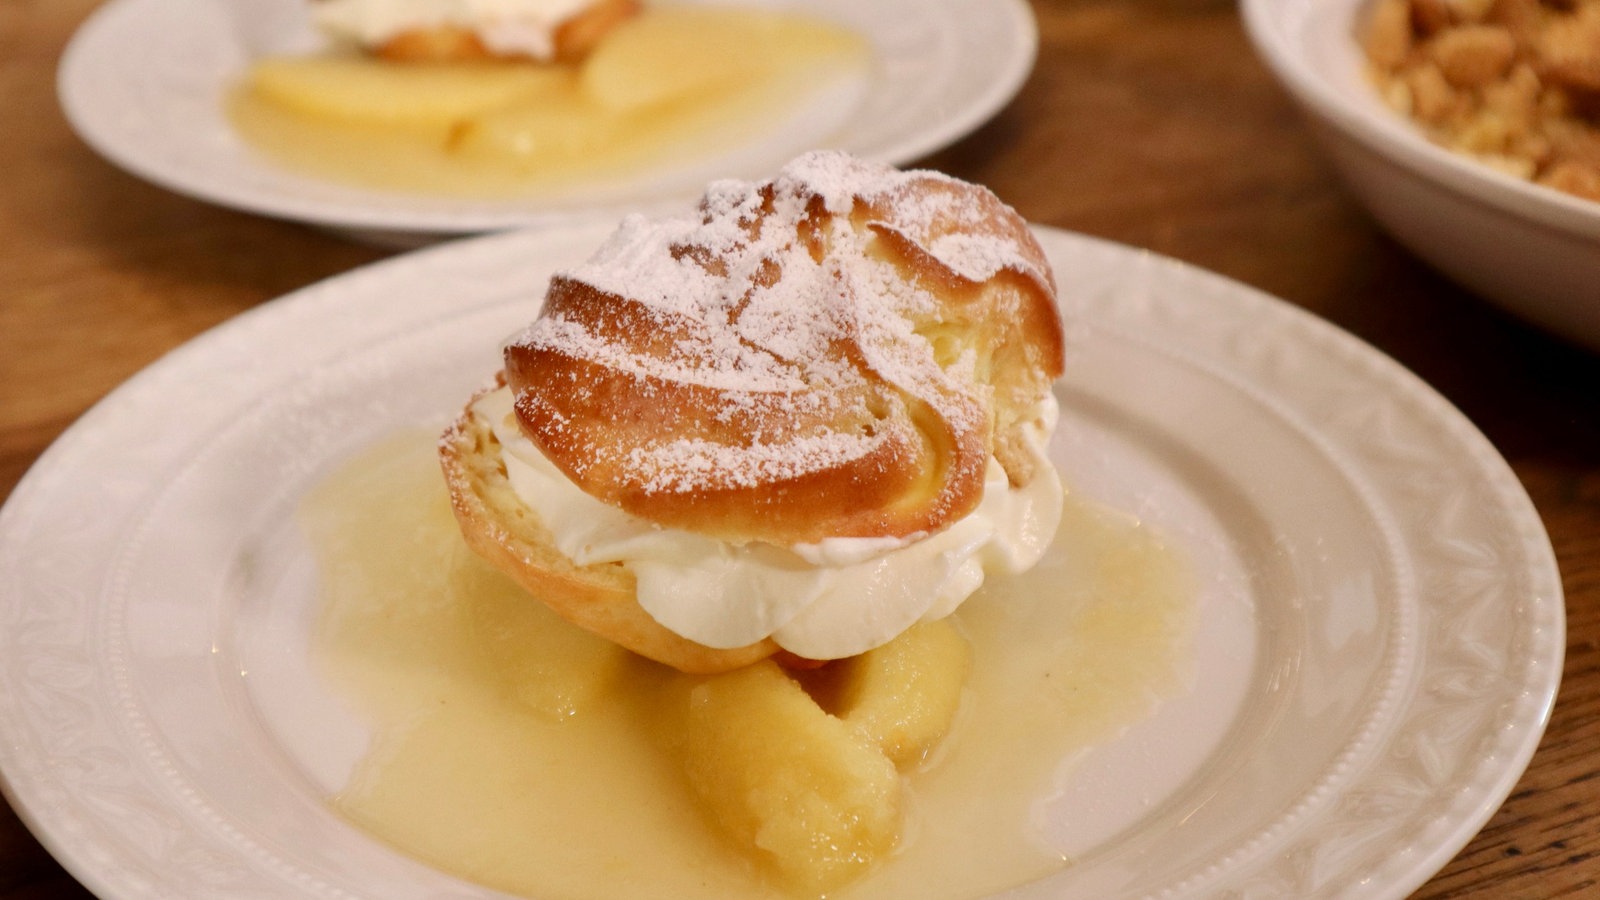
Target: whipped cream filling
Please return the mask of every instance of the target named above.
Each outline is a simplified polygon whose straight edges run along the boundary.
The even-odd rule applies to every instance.
[[[1013,488],[1000,464],[990,457],[982,502],[972,513],[936,534],[896,538],[830,538],[817,543],[784,547],[758,542],[736,544],[652,523],[599,501],[579,489],[525,437],[516,420],[511,389],[502,388],[479,397],[472,412],[489,423],[501,445],[511,487],[550,530],[560,551],[579,564],[622,563],[636,576],[638,603],[659,623],[683,637],[713,648],[741,647],[770,636],[783,648],[810,659],[833,659],[855,655],[885,643],[918,621],[945,618],[982,585],[988,573],[1018,573],[1036,564],[1053,538],[1063,509],[1063,487],[1044,450],[1059,412],[1053,396],[1041,402],[1027,442],[1037,475],[1022,488]]]
[[[473,30],[490,51],[502,54],[521,54],[543,60],[554,56],[554,31],[561,23],[592,4],[595,0],[321,0],[312,4],[313,21],[328,34],[366,46],[377,46],[406,31],[445,26]]]

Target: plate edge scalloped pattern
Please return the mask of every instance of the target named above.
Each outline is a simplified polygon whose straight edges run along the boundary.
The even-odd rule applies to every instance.
[[[1393,618],[1384,636],[1384,651],[1354,729],[1325,766],[1306,785],[1282,814],[1265,822],[1258,830],[1234,841],[1212,861],[1153,894],[1161,899],[1194,896],[1238,869],[1248,867],[1332,801],[1368,760],[1392,726],[1389,716],[1403,700],[1417,667],[1419,604],[1413,568],[1403,549],[1402,533],[1375,486],[1295,408],[1281,403],[1274,393],[1213,356],[1156,342],[1129,327],[1112,325],[1108,314],[1100,315],[1093,327],[1141,347],[1144,352],[1172,359],[1207,377],[1219,380],[1241,396],[1246,397],[1315,450],[1355,496],[1377,532],[1375,544],[1388,575]],[[1141,272],[1153,267],[1163,270],[1168,278],[1185,274],[1169,259],[1141,256]],[[1190,277],[1238,292],[1242,287],[1205,272],[1190,270]],[[1176,302],[1157,317],[1175,323],[1195,315]]]
[[[1448,508],[1460,498],[1436,498],[1446,509],[1429,506],[1426,521],[1401,521],[1414,552],[1420,539],[1440,546],[1414,572],[1421,587],[1424,667],[1453,649],[1463,660],[1483,663],[1479,672],[1450,675],[1474,686],[1500,680],[1494,716],[1478,724],[1479,740],[1453,760],[1439,756],[1438,732],[1461,725],[1413,695],[1382,754],[1354,777],[1354,802],[1345,797],[1322,815],[1261,840],[1275,850],[1272,860],[1259,860],[1259,846],[1241,852],[1237,870],[1197,872],[1151,896],[1166,898],[1201,894],[1234,898],[1368,896],[1405,896],[1446,863],[1498,808],[1536,749],[1558,686],[1564,652],[1564,609],[1560,576],[1542,522],[1520,482],[1486,437],[1442,396],[1390,358],[1335,326],[1250,287],[1170,259],[1142,253],[1139,261],[1173,284],[1158,298],[1139,298],[1166,310],[1143,309],[1134,319],[1144,325],[1165,319],[1175,338],[1230,368],[1263,364],[1249,358],[1257,347],[1312,345],[1326,358],[1380,380],[1390,389],[1389,414],[1408,406],[1436,425],[1440,446],[1384,445],[1394,436],[1347,432],[1334,442],[1343,455],[1367,466],[1388,466],[1387,483],[1463,457],[1496,508],[1504,532],[1518,559],[1477,566],[1477,574],[1490,579],[1502,564],[1511,568],[1500,593],[1481,593],[1479,608],[1492,607],[1523,589],[1525,598],[1508,608],[1537,612],[1533,617],[1512,616],[1510,642],[1528,651],[1512,673],[1494,665],[1495,653],[1473,645],[1474,634],[1446,632],[1432,607],[1439,603],[1439,553],[1452,535],[1437,530],[1459,511]],[[1181,310],[1188,297],[1195,295],[1235,299],[1244,312],[1231,322],[1200,321]],[[1064,238],[1057,252],[1088,258],[1114,256],[1125,247],[1042,229],[1047,248]],[[1482,709],[1482,696],[1424,673],[1416,691],[1450,695],[1460,710]],[[1294,399],[1304,413],[1307,403],[1337,404],[1326,386]],[[1113,304],[1089,312],[1089,320],[1127,318],[1130,312]],[[1280,379],[1271,390],[1280,395],[1297,388]]]
[[[1463,450],[1502,514],[1504,526],[1516,534],[1521,557],[1517,581],[1529,588],[1526,602],[1535,613],[1520,644],[1527,652],[1511,683],[1520,696],[1502,706],[1490,729],[1494,763],[1479,763],[1465,789],[1452,792],[1444,806],[1422,803],[1433,795],[1398,788],[1392,792],[1416,821],[1413,840],[1403,846],[1356,841],[1363,851],[1333,867],[1317,861],[1352,828],[1352,817],[1324,817],[1295,832],[1292,847],[1273,864],[1250,871],[1227,873],[1213,888],[1230,896],[1336,896],[1357,878],[1375,878],[1408,889],[1426,878],[1465,842],[1502,800],[1538,741],[1560,672],[1562,631],[1560,581],[1543,527],[1514,474],[1477,430],[1434,392],[1396,364],[1328,324],[1218,276],[1102,242],[1042,228],[1041,235],[1056,252],[1111,268],[1140,258],[1159,269],[1157,280],[1174,279],[1219,303],[1243,307],[1266,316],[1270,327],[1304,331],[1324,349],[1382,371],[1407,402],[1419,405],[1446,427],[1455,449]],[[30,823],[88,884],[118,897],[157,896],[164,892],[147,876],[148,866],[119,864],[115,846],[115,823],[87,808],[72,814],[59,806],[73,797],[52,779],[42,779],[20,791],[9,780],[1,784]],[[439,250],[378,265],[302,291],[219,328],[204,340],[243,340],[280,320],[341,313],[342,295],[406,272],[463,266],[469,269],[537,238],[513,235]],[[0,538],[16,538],[26,530],[21,509],[39,502],[73,443],[87,439],[98,409],[71,430],[26,478],[0,513]],[[0,671],[6,691],[0,694],[0,724],[13,741],[0,748],[0,771],[12,780],[19,771],[38,777],[41,759],[19,759],[21,737],[40,722],[18,714],[18,653]],[[94,704],[95,673],[69,658],[48,659],[37,645],[34,658],[22,659],[24,674],[47,671],[64,680],[53,684],[75,703]],[[198,342],[152,366],[146,373],[192,365]],[[9,595],[0,596],[0,622],[19,615],[19,604]],[[1379,774],[1409,764],[1390,755],[1374,767]],[[0,558],[18,566],[24,554],[0,551]],[[1090,311],[1090,316],[1131,314],[1106,309]],[[1401,772],[1403,788],[1414,784],[1414,773]],[[1238,336],[1218,333],[1206,339],[1216,341]],[[51,633],[50,621],[32,633]],[[91,697],[71,696],[88,686]],[[199,854],[210,861],[216,847]],[[18,580],[14,570],[6,578],[13,586]],[[105,405],[119,403],[120,390]]]

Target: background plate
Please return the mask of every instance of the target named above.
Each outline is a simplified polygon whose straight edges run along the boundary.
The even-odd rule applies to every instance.
[[[709,177],[762,177],[802,151],[825,147],[896,165],[924,156],[973,130],[1011,99],[1031,70],[1038,42],[1032,13],[1023,0],[767,0],[744,0],[745,4],[793,9],[841,23],[868,37],[874,55],[863,96],[824,134],[796,122],[731,155],[664,171],[647,172],[627,184],[593,186],[566,196],[503,203],[430,198],[349,188],[280,168],[245,145],[224,117],[224,94],[259,54],[310,50],[316,43],[304,21],[303,0],[112,0],[84,23],[66,50],[59,72],[59,95],[72,127],[97,152],[134,174],[182,194],[244,210],[397,240],[591,220],[613,222],[627,212],[685,207],[697,199]]]
[[[1200,575],[1193,689],[1080,761],[1056,791],[1039,799],[1051,835],[1077,864],[1016,892],[1021,897],[1403,896],[1451,857],[1496,809],[1533,753],[1558,687],[1564,638],[1562,595],[1551,549],[1534,509],[1503,459],[1457,411],[1400,366],[1336,328],[1254,290],[1146,253],[1041,228],[1074,322],[1061,428],[1050,450],[1070,485],[1097,500],[1139,515],[1189,552]],[[73,874],[102,896],[473,897],[492,895],[396,854],[334,816],[321,800],[360,752],[365,732],[310,672],[304,652],[315,607],[311,560],[291,517],[301,494],[342,460],[397,430],[440,427],[498,364],[497,341],[531,319],[549,272],[587,256],[606,228],[503,234],[399,258],[316,285],[242,315],[171,353],[95,406],[38,461],[0,512],[0,766],[10,802]]]

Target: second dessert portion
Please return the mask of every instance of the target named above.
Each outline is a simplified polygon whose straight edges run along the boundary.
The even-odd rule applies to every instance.
[[[849,657],[884,643],[919,621],[943,618],[978,588],[987,572],[1022,571],[1038,560],[1054,533],[1062,505],[1061,485],[1044,452],[1058,411],[1049,387],[1063,369],[1063,340],[1052,275],[1025,222],[988,191],[932,172],[901,172],[836,153],[801,156],[770,181],[714,183],[693,215],[658,221],[630,217],[588,263],[554,277],[538,320],[508,344],[497,386],[475,397],[441,442],[441,454],[457,517],[471,546],[566,619],[650,658],[693,673],[730,670],[780,651],[810,660]]]
[[[842,121],[866,86],[872,50],[863,36],[836,22],[791,9],[735,4],[640,3],[635,0],[317,0],[306,7],[327,40],[318,52],[255,59],[228,97],[228,117],[245,141],[277,166],[351,186],[409,194],[504,202],[538,197],[609,196],[629,183],[663,189],[662,179],[699,184],[687,171],[720,170],[773,139],[804,144],[799,135],[824,135]]]

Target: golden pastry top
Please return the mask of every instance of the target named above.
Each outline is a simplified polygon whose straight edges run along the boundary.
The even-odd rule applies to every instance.
[[[941,530],[978,506],[989,457],[997,458],[1015,486],[1030,481],[1034,457],[1021,444],[1063,363],[1062,333],[1049,266],[1023,220],[987,190],[929,171],[902,172],[837,153],[819,152],[800,157],[769,182],[716,182],[693,215],[656,221],[630,217],[590,261],[553,279],[540,317],[505,349],[506,374],[523,431],[563,473],[590,495],[653,522],[728,540],[794,545],[838,537],[912,537]]]

